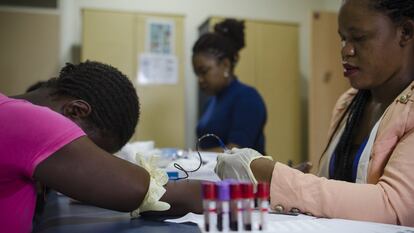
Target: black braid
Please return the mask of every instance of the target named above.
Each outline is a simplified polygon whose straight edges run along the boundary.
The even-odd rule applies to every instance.
[[[52,95],[59,95],[68,96],[81,99],[89,103],[92,109],[91,113],[88,117],[88,122],[94,126],[106,132],[117,140],[117,151],[133,136],[139,117],[139,100],[134,87],[127,77],[117,69],[109,65],[93,61],[87,61],[76,65],[68,63],[60,72],[59,77],[50,79],[45,85],[56,90]]]
[[[355,130],[358,123],[362,118],[364,108],[369,99],[370,93],[368,90],[360,90],[354,98],[351,103],[349,107],[349,113],[346,119],[346,123],[344,131],[341,136],[337,145],[335,149],[335,159],[334,166],[335,168],[334,173],[334,177],[330,177],[338,180],[352,181],[352,167],[354,155],[351,154],[354,139],[356,130]]]
[[[408,18],[409,19],[413,19],[414,17],[414,1],[412,0],[371,0],[372,7],[377,10],[381,11],[388,15],[395,23],[399,23],[403,20]]]
[[[203,53],[207,53],[212,55],[220,61],[223,59],[228,58],[230,61],[233,69],[237,62],[238,54],[241,49],[245,46],[244,31],[244,22],[233,19],[227,19],[222,22],[215,25],[214,32],[204,34],[198,39],[193,47],[193,54]]]

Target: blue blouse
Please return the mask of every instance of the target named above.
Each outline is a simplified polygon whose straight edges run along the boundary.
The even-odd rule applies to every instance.
[[[356,182],[358,167],[361,156],[368,141],[368,137],[366,140],[365,138],[359,147],[357,151],[353,160],[352,169],[352,182]],[[330,178],[333,178],[334,176],[335,171],[337,168],[335,167],[336,153],[333,153],[333,154],[330,161],[329,168],[329,174]]]
[[[198,123],[197,130],[197,136],[200,137],[205,134],[212,133],[221,138],[225,144],[233,143],[238,145],[243,148],[248,147],[254,149],[263,154],[264,154],[265,145],[264,128],[267,116],[265,104],[261,96],[254,88],[244,84],[235,79],[225,89],[215,96],[210,97],[206,109]],[[206,138],[200,145],[201,148],[206,149],[220,146],[215,138]]]

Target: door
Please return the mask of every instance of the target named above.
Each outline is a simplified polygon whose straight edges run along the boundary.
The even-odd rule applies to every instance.
[[[185,144],[185,136],[184,75],[183,62],[184,58],[183,47],[183,16],[163,15],[127,12],[116,12],[96,10],[83,10],[83,37],[82,60],[90,59],[108,63],[118,68],[127,75],[135,85],[140,100],[141,110],[141,116],[133,140],[151,140],[155,141],[157,147],[173,147],[184,148]],[[146,25],[148,20],[153,20],[153,19],[170,21],[174,25],[175,35],[173,49],[178,62],[177,74],[178,78],[177,82],[173,84],[156,84],[144,85],[137,82],[137,75],[140,69],[139,56],[147,51],[145,45],[147,38]]]
[[[304,160],[302,135],[300,95],[299,71],[298,30],[298,26],[293,24],[269,21],[263,21],[244,19],[245,25],[245,41],[246,47],[240,51],[240,60],[235,69],[235,73],[243,83],[250,85],[256,88],[262,96],[266,105],[268,116],[265,128],[266,146],[265,150],[267,155],[271,155],[277,160],[286,163],[290,161],[297,163]],[[209,24],[211,31],[216,23],[221,21],[225,18],[219,17],[212,17]]]
[[[341,94],[350,88],[349,82],[344,78],[340,55],[341,45],[337,30],[337,14],[329,12],[316,12],[312,15],[311,38],[312,42],[311,47],[311,75],[309,85],[309,146],[310,160],[314,165],[316,170],[321,155],[327,143],[327,135],[333,108],[337,100]]]
[[[53,10],[42,12],[35,11],[31,12],[29,10],[20,12],[15,10],[11,11],[0,9],[0,69],[1,73],[0,82],[0,92],[6,95],[16,95],[25,92],[28,87],[41,80],[46,80],[57,75],[60,69],[59,58],[59,35],[60,29],[59,22],[60,20],[58,12]]]

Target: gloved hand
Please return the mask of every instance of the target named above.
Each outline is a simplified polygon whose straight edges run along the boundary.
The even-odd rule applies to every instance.
[[[254,160],[260,158],[266,158],[270,160],[274,160],[269,156],[263,156],[258,152],[252,149],[248,148],[239,149],[234,147],[229,153],[225,153],[219,154],[217,158],[217,162],[216,166],[214,170],[217,175],[222,179],[233,179],[240,180],[249,181],[257,185],[257,181],[252,172],[250,168],[250,163]]]
[[[135,158],[138,165],[146,169],[150,176],[150,182],[148,190],[146,195],[144,199],[139,208],[131,212],[131,217],[138,217],[140,213],[148,211],[164,211],[170,209],[170,204],[165,202],[159,201],[166,191],[163,186],[168,182],[168,177],[167,173],[163,170],[157,167],[157,159],[155,156],[151,156],[147,161],[138,153]]]

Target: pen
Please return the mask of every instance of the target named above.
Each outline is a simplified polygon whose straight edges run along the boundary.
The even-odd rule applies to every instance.
[[[269,214],[274,214],[283,215],[298,216],[299,214],[300,213],[288,212],[280,212],[270,211]]]

